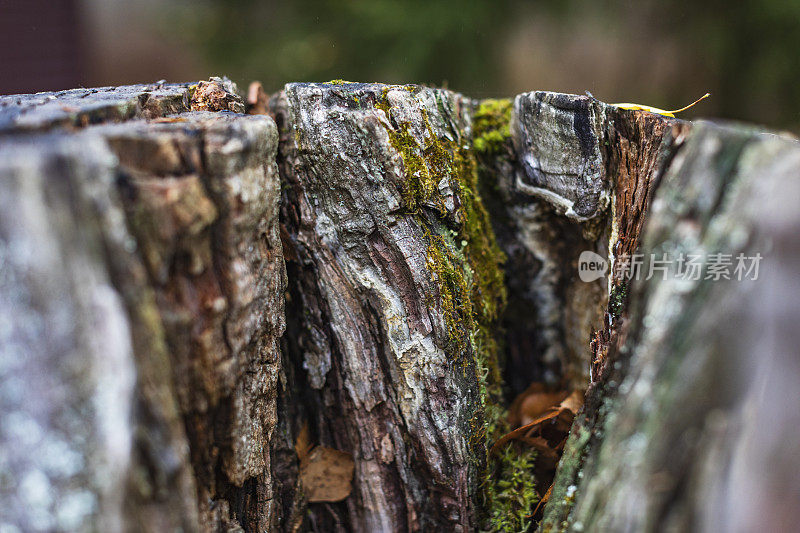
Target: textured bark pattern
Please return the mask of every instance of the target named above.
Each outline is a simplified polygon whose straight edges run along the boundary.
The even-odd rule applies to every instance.
[[[5,479],[19,480],[3,487],[4,512],[0,521],[29,530],[266,530],[273,519],[269,443],[274,426],[279,354],[278,341],[284,330],[283,293],[285,274],[278,224],[277,130],[270,118],[202,112],[88,128],[81,132],[10,136],[3,142],[0,173],[3,185],[2,240],[3,410],[14,415],[0,433],[3,449],[16,451],[3,466]],[[224,82],[212,81],[181,104],[211,109],[244,107]],[[125,115],[106,115],[107,101],[82,100],[87,117],[117,120]],[[39,130],[63,124],[35,107],[17,114],[37,118]],[[135,86],[114,92],[139,94]]]
[[[135,118],[154,118],[191,110],[227,110],[244,113],[244,104],[236,94],[235,85],[225,78],[213,78],[208,82],[200,82],[196,84],[168,84],[161,82],[155,84],[70,90],[26,95],[14,95],[0,96],[0,134],[17,134],[22,131],[41,131],[53,128],[72,128],[108,122],[119,122]]]
[[[605,114],[607,106],[590,97],[543,92],[533,92],[516,96],[514,107],[516,119],[513,124],[512,133],[523,172],[517,185],[528,194],[545,199],[567,217],[580,221],[595,217],[603,211],[609,201],[608,184],[603,149]]]
[[[609,300],[602,327],[593,334],[590,346],[590,374],[592,383],[607,371],[607,355],[611,346],[623,342],[627,326],[625,313],[630,275],[628,269],[633,263],[633,257],[639,250],[639,240],[658,177],[674,156],[675,149],[690,128],[690,124],[676,120],[672,120],[650,113],[632,112],[609,107],[607,113],[607,168],[613,184],[611,212],[609,216],[608,265],[608,286]]]
[[[312,521],[323,530],[333,514],[343,527],[357,531],[468,530],[475,527],[475,494],[477,479],[473,446],[483,446],[481,412],[473,349],[463,328],[454,332],[448,323],[433,256],[456,253],[465,244],[452,243],[463,198],[449,170],[435,180],[433,193],[414,211],[403,196],[412,181],[437,172],[432,166],[414,168],[411,157],[424,159],[443,138],[463,145],[469,122],[467,101],[448,91],[401,86],[324,84],[320,85],[289,85],[273,105],[284,133],[282,156],[288,188],[284,206],[286,222],[296,264],[290,266],[299,300],[289,306],[301,331],[289,331],[287,356],[294,364],[292,388],[304,390],[307,421],[319,443],[352,453],[356,466],[353,495],[335,509],[312,509]],[[409,144],[399,149],[392,136],[404,131]],[[296,400],[286,407],[289,421],[299,409]],[[465,269],[464,259],[453,268]]]
[[[0,523],[26,530],[55,530],[120,529],[125,522],[123,500],[133,434],[128,415],[134,402],[135,365],[124,301],[115,289],[105,263],[106,237],[121,249],[126,232],[120,210],[109,199],[113,194],[113,158],[100,140],[50,137],[3,143],[0,147],[0,338],[0,395],[3,415],[0,436],[3,451]]]
[[[588,97],[534,91],[516,97],[511,124],[514,163],[498,171],[498,186],[502,199],[492,212],[501,243],[509,258],[506,268],[509,287],[509,312],[506,321],[509,355],[508,377],[512,390],[519,393],[533,380],[583,389],[599,366],[620,322],[620,310],[625,301],[623,280],[602,278],[586,283],[578,277],[579,254],[588,250],[608,259],[609,270],[614,273],[614,257],[634,253],[650,196],[651,184],[669,152],[674,127],[680,129],[680,122],[648,113],[625,112]],[[609,295],[614,296],[613,308],[609,308]],[[587,350],[588,338],[593,340],[592,350]]]
[[[229,80],[214,79],[196,84],[161,84],[0,97],[0,263],[0,525],[26,530],[239,531],[472,531],[484,526],[487,486],[486,429],[498,430],[502,407],[497,335],[506,334],[506,382],[513,394],[535,380],[567,387],[589,386],[583,411],[576,417],[541,525],[542,531],[789,530],[798,522],[797,345],[798,214],[800,151],[797,141],[749,130],[683,122],[643,112],[620,110],[589,97],[540,92],[518,95],[505,134],[495,130],[492,148],[476,156],[478,103],[448,91],[410,86],[338,83],[289,85],[270,101],[270,117],[241,115],[245,107]],[[640,248],[643,253],[701,254],[707,273],[711,253],[763,255],[758,281],[649,279],[629,283],[613,267]],[[351,456],[355,465],[352,493],[340,502],[308,503],[299,479],[296,446],[325,445],[348,471]],[[611,271],[590,283],[579,280],[578,260],[584,250],[607,257]],[[481,197],[488,199],[498,244],[508,256],[502,285],[501,256]],[[498,327],[507,287],[510,292],[504,333]]]
[[[284,330],[283,291],[285,274],[277,220],[279,184],[274,156],[277,149],[277,132],[273,121],[266,117],[243,117],[230,114],[198,112],[179,115],[162,123],[134,122],[99,129],[120,161],[120,186],[128,220],[154,288],[171,358],[178,401],[186,423],[203,524],[225,524],[232,517],[251,530],[265,530],[272,518],[272,495],[268,445],[276,421],[275,408],[279,355],[278,341]]]
[[[535,92],[520,95],[515,98],[510,128],[512,139],[511,163],[498,167],[497,183],[500,199],[493,207],[493,223],[508,259],[505,267],[509,293],[508,313],[505,321],[508,358],[507,376],[512,392],[519,393],[534,381],[581,388],[588,378],[587,338],[600,326],[606,290],[603,280],[583,284],[577,277],[578,256],[587,249],[605,256],[607,247],[605,210],[609,194],[603,143],[605,132],[605,107],[588,97]]]
[[[628,335],[622,349],[612,348],[604,378],[590,393],[584,418],[576,421],[541,530],[686,531],[754,530],[789,531],[797,524],[797,464],[796,413],[789,407],[797,402],[796,328],[788,326],[798,319],[797,307],[786,298],[797,291],[798,252],[794,238],[800,221],[789,199],[797,196],[800,148],[795,140],[702,124],[694,127],[661,178],[644,233],[642,253],[700,254],[704,277],[709,270],[709,253],[731,254],[735,266],[737,254],[764,254],[758,281],[653,279],[634,283]],[[764,332],[771,330],[774,343],[764,341]]]

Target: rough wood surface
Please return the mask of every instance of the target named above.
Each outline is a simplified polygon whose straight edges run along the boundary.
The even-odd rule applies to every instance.
[[[266,530],[273,517],[269,444],[276,421],[275,407],[279,357],[278,341],[284,329],[283,296],[285,273],[277,219],[279,184],[274,156],[277,149],[277,132],[273,121],[266,117],[246,117],[225,113],[194,112],[171,117],[168,122],[135,121],[96,129],[108,142],[120,165],[118,182],[129,225],[153,286],[172,366],[174,388],[184,418],[198,494],[201,522],[211,531],[232,521],[253,530]]]
[[[237,88],[226,78],[212,78],[211,80],[194,83],[172,84],[161,82],[149,84],[69,90],[22,95],[0,95],[0,134],[18,134],[23,131],[41,131],[56,128],[73,128],[108,122],[120,122],[134,118],[155,118],[191,110],[227,110],[244,113],[244,104],[236,94]]]
[[[277,131],[271,118],[196,111],[151,121],[136,120],[116,125],[89,127],[80,132],[8,136],[2,143],[3,221],[0,225],[2,238],[4,349],[3,410],[14,414],[2,433],[3,450],[17,450],[12,460],[4,463],[5,492],[3,522],[25,529],[67,530],[267,530],[273,518],[269,443],[274,426],[280,339],[284,329],[283,294],[285,275],[278,225]],[[232,94],[215,81],[198,84],[189,105],[210,108],[231,106]],[[86,99],[86,111],[93,113],[107,104]]]
[[[574,220],[583,221],[599,215],[609,203],[609,182],[604,157],[605,114],[607,106],[591,97],[537,91],[520,95],[515,100],[515,120],[511,129],[522,170],[518,182],[518,187],[530,195],[545,199],[562,214]]]
[[[621,346],[612,346],[602,379],[590,391],[584,416],[576,420],[541,531],[572,530],[654,531],[791,530],[797,519],[797,477],[796,414],[788,406],[797,404],[796,328],[782,326],[798,318],[797,308],[787,297],[797,291],[797,245],[787,236],[795,233],[800,222],[788,199],[797,196],[800,148],[795,140],[738,129],[702,124],[694,126],[661,176],[642,239],[643,254],[700,254],[703,277],[695,281],[660,277],[633,283],[628,333]],[[735,267],[738,254],[763,256],[758,280],[705,280],[714,253],[729,254]]]
[[[589,283],[578,278],[578,265],[582,252],[593,252],[606,259],[610,273],[615,274],[614,258],[634,253],[650,197],[652,181],[668,156],[675,128],[683,127],[680,122],[651,114],[625,112],[589,97],[543,92],[532,92],[516,96],[510,127],[513,143],[511,162],[497,173],[501,201],[492,206],[493,223],[508,259],[505,269],[509,293],[508,313],[505,321],[508,349],[508,382],[514,392],[519,393],[533,380],[584,389],[601,364],[605,352],[619,325],[621,308],[624,304],[624,280],[602,276]],[[592,350],[587,350],[587,339],[593,339]]]
[[[0,243],[0,395],[4,420],[0,428],[3,455],[0,523],[24,530],[52,530],[121,529],[125,523],[124,500],[134,429],[128,421],[134,403],[135,361],[124,300],[115,288],[106,263],[106,239],[113,240],[112,246],[124,253],[125,228],[119,207],[109,200],[113,192],[113,158],[100,139],[49,137],[0,144]]]
[[[272,103],[283,132],[281,160],[288,186],[283,208],[292,251],[287,251],[290,275],[295,280],[290,303],[286,359],[293,362],[283,414],[295,433],[307,422],[317,442],[351,453],[356,463],[353,495],[335,508],[312,508],[312,520],[320,530],[336,526],[355,531],[474,530],[480,469],[485,448],[482,401],[478,377],[477,349],[472,314],[486,315],[472,305],[498,305],[490,301],[476,302],[471,290],[480,283],[484,292],[497,289],[476,278],[488,273],[471,271],[471,258],[498,268],[487,243],[492,234],[469,235],[464,231],[468,222],[490,232],[487,221],[470,222],[467,218],[481,217],[478,193],[465,187],[462,148],[469,144],[469,102],[452,92],[411,86],[298,84],[290,86]]]

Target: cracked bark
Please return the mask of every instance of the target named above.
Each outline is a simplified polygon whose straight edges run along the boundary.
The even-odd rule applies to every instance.
[[[308,423],[316,442],[352,453],[356,466],[353,494],[343,504],[311,507],[311,522],[318,531],[336,527],[359,531],[435,530],[469,530],[475,528],[478,477],[481,416],[474,352],[465,323],[454,330],[442,301],[442,282],[432,262],[436,253],[453,256],[453,269],[467,269],[464,245],[452,241],[459,229],[463,194],[449,165],[435,181],[436,190],[414,211],[403,196],[409,185],[410,157],[424,158],[442,138],[459,145],[468,142],[469,102],[458,95],[440,90],[378,85],[291,85],[271,103],[282,131],[281,164],[287,184],[282,213],[287,230],[288,267],[293,284],[288,308],[289,332],[285,339],[286,381],[282,414],[287,438]],[[390,137],[397,131],[408,131],[413,155],[401,153]],[[277,444],[276,453],[291,459],[291,438]],[[432,161],[415,171],[435,174]],[[289,477],[282,482],[290,494],[293,483]],[[289,498],[283,503],[287,516],[293,503]]]
[[[797,245],[788,235],[796,231],[799,219],[787,200],[797,188],[800,148],[792,138],[699,122],[676,137],[671,154],[656,177],[652,205],[641,237],[643,254],[690,253],[702,256],[703,278],[692,282],[657,278],[633,283],[628,322],[604,358],[603,371],[589,392],[583,416],[576,419],[541,530],[546,531],[595,529],[629,531],[682,530],[792,530],[797,518],[797,477],[786,477],[784,468],[796,471],[795,414],[787,409],[797,401],[796,329],[783,327],[797,317],[797,309],[784,296],[797,290]],[[764,254],[762,269],[756,281],[705,280],[713,253],[751,256]]]

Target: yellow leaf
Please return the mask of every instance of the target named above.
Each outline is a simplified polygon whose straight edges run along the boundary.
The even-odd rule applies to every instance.
[[[664,110],[649,106],[631,103],[623,103],[611,104],[618,108],[630,110],[641,110],[674,118],[674,113],[682,112],[690,108],[704,99],[710,96],[710,92],[706,94],[690,104],[682,108],[675,110]]]

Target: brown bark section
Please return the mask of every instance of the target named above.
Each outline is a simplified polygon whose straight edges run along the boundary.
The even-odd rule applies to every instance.
[[[277,221],[278,176],[274,159],[277,137],[273,121],[265,117],[243,117],[191,112],[160,123],[137,122],[99,129],[121,162],[119,183],[128,222],[145,263],[163,322],[179,405],[184,417],[198,493],[201,525],[211,530],[236,522],[250,530],[266,530],[272,518],[272,487],[268,445],[276,422],[275,395],[279,364],[278,340],[284,328],[283,305],[284,267]]]
[[[796,140],[702,123],[679,127],[653,184],[648,215],[639,238],[643,255],[698,255],[701,269],[700,279],[680,279],[673,268],[666,278],[639,279],[630,285],[630,305],[619,337],[609,345],[598,378],[588,392],[584,411],[576,418],[540,530],[676,530],[711,531],[766,528],[777,531],[792,531],[797,518],[796,477],[798,450],[792,444],[796,425],[785,425],[794,417],[783,408],[796,403],[797,370],[793,359],[794,330],[774,326],[796,321],[798,311],[787,304],[786,295],[796,293],[797,247],[785,238],[797,228],[796,211],[785,203],[797,187],[798,147]],[[737,278],[734,270],[740,253],[746,258],[762,254],[758,279]],[[731,279],[709,277],[717,254],[731,259]]]
[[[672,120],[650,113],[635,112],[610,108],[607,133],[607,157],[608,173],[613,179],[613,205],[609,219],[610,228],[609,255],[609,305],[603,316],[603,326],[593,334],[590,345],[592,377],[592,382],[600,380],[603,373],[607,372],[607,356],[610,346],[624,341],[626,320],[625,311],[628,301],[628,288],[634,262],[633,257],[639,250],[640,237],[658,179],[672,159],[683,138],[690,129],[690,124],[676,120]]]

